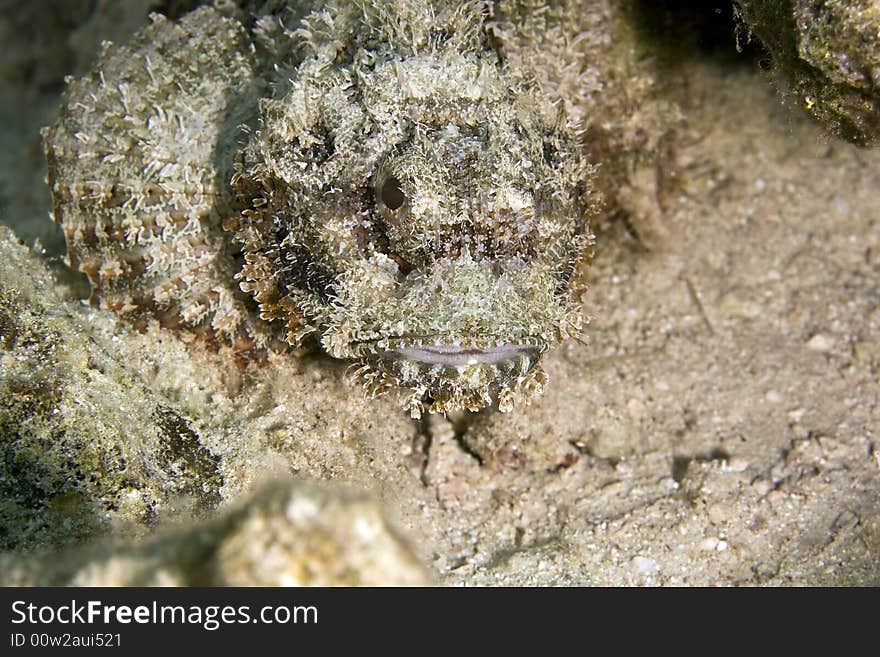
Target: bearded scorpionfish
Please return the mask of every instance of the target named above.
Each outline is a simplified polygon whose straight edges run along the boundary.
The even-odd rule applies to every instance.
[[[412,415],[496,406],[503,412],[543,390],[546,378],[539,362],[544,351],[566,339],[583,337],[586,321],[581,305],[582,269],[589,264],[593,239],[590,224],[611,189],[603,177],[623,157],[652,148],[638,121],[635,96],[650,85],[627,84],[639,76],[627,70],[629,54],[615,51],[613,31],[619,28],[618,9],[610,2],[455,2],[451,0],[332,0],[308,2],[269,1],[245,8],[229,2],[195,9],[175,22],[158,15],[126,45],[106,44],[89,76],[69,80],[58,121],[44,132],[55,219],[66,233],[69,265],[89,275],[93,301],[143,326],[151,319],[245,359],[313,341],[332,357],[350,360],[369,395],[396,391]]]

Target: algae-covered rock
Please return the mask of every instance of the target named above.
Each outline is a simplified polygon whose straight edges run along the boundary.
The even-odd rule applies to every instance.
[[[376,503],[364,495],[334,486],[288,481],[267,485],[229,512],[194,527],[166,532],[140,544],[92,549],[28,560],[8,556],[0,559],[0,582],[6,585],[151,586],[157,585],[294,586],[319,585],[416,585],[428,583],[427,575],[408,547],[390,527]]]
[[[809,0],[738,0],[742,16],[749,28],[769,50],[776,64],[789,79],[793,91],[807,111],[835,134],[855,143],[866,146],[876,145],[880,136],[880,4],[875,0],[827,0],[820,2]]]
[[[140,378],[125,365],[127,358],[124,336],[102,336],[93,329],[103,320],[73,301],[66,300],[43,262],[15,239],[10,230],[0,226],[0,448],[4,456],[0,463],[0,549],[24,549],[68,543],[121,522],[147,526],[162,507],[212,508],[217,503],[223,479],[217,469],[217,459],[203,444],[188,422],[172,405],[146,388]]]

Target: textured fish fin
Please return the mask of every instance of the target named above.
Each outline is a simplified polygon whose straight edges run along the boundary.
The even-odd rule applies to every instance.
[[[254,122],[262,83],[252,72],[253,49],[242,25],[208,8],[192,12],[176,24],[159,15],[126,46],[107,45],[90,75],[69,82],[57,123],[43,131],[55,218],[67,235],[69,265],[88,274],[96,301],[138,322],[153,315],[165,326],[186,328],[211,340],[241,349],[266,346],[271,340],[268,323],[259,320],[233,278],[242,260],[221,222],[238,212],[230,186],[235,153],[243,136],[240,125]]]

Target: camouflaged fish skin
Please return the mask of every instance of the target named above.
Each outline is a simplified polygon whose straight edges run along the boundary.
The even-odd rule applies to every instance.
[[[541,391],[546,381],[538,360],[549,347],[585,331],[577,269],[588,263],[591,243],[590,218],[601,205],[591,139],[614,130],[593,115],[602,102],[594,84],[600,53],[610,49],[585,23],[600,25],[609,15],[607,3],[504,3],[338,0],[318,3],[269,2],[249,15],[238,9],[200,8],[175,23],[158,16],[126,46],[107,46],[89,77],[69,82],[58,122],[44,132],[55,214],[67,237],[70,264],[89,275],[95,301],[141,323],[150,318],[244,357],[297,344],[311,334],[332,357],[351,360],[369,395],[397,391],[411,414],[497,406],[503,411]],[[626,126],[619,131],[618,150],[626,150]]]

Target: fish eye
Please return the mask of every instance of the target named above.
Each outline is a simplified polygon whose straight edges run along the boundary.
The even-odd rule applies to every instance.
[[[406,197],[402,189],[400,181],[394,175],[384,179],[379,189],[379,199],[390,211],[395,211],[402,207],[406,201]]]

